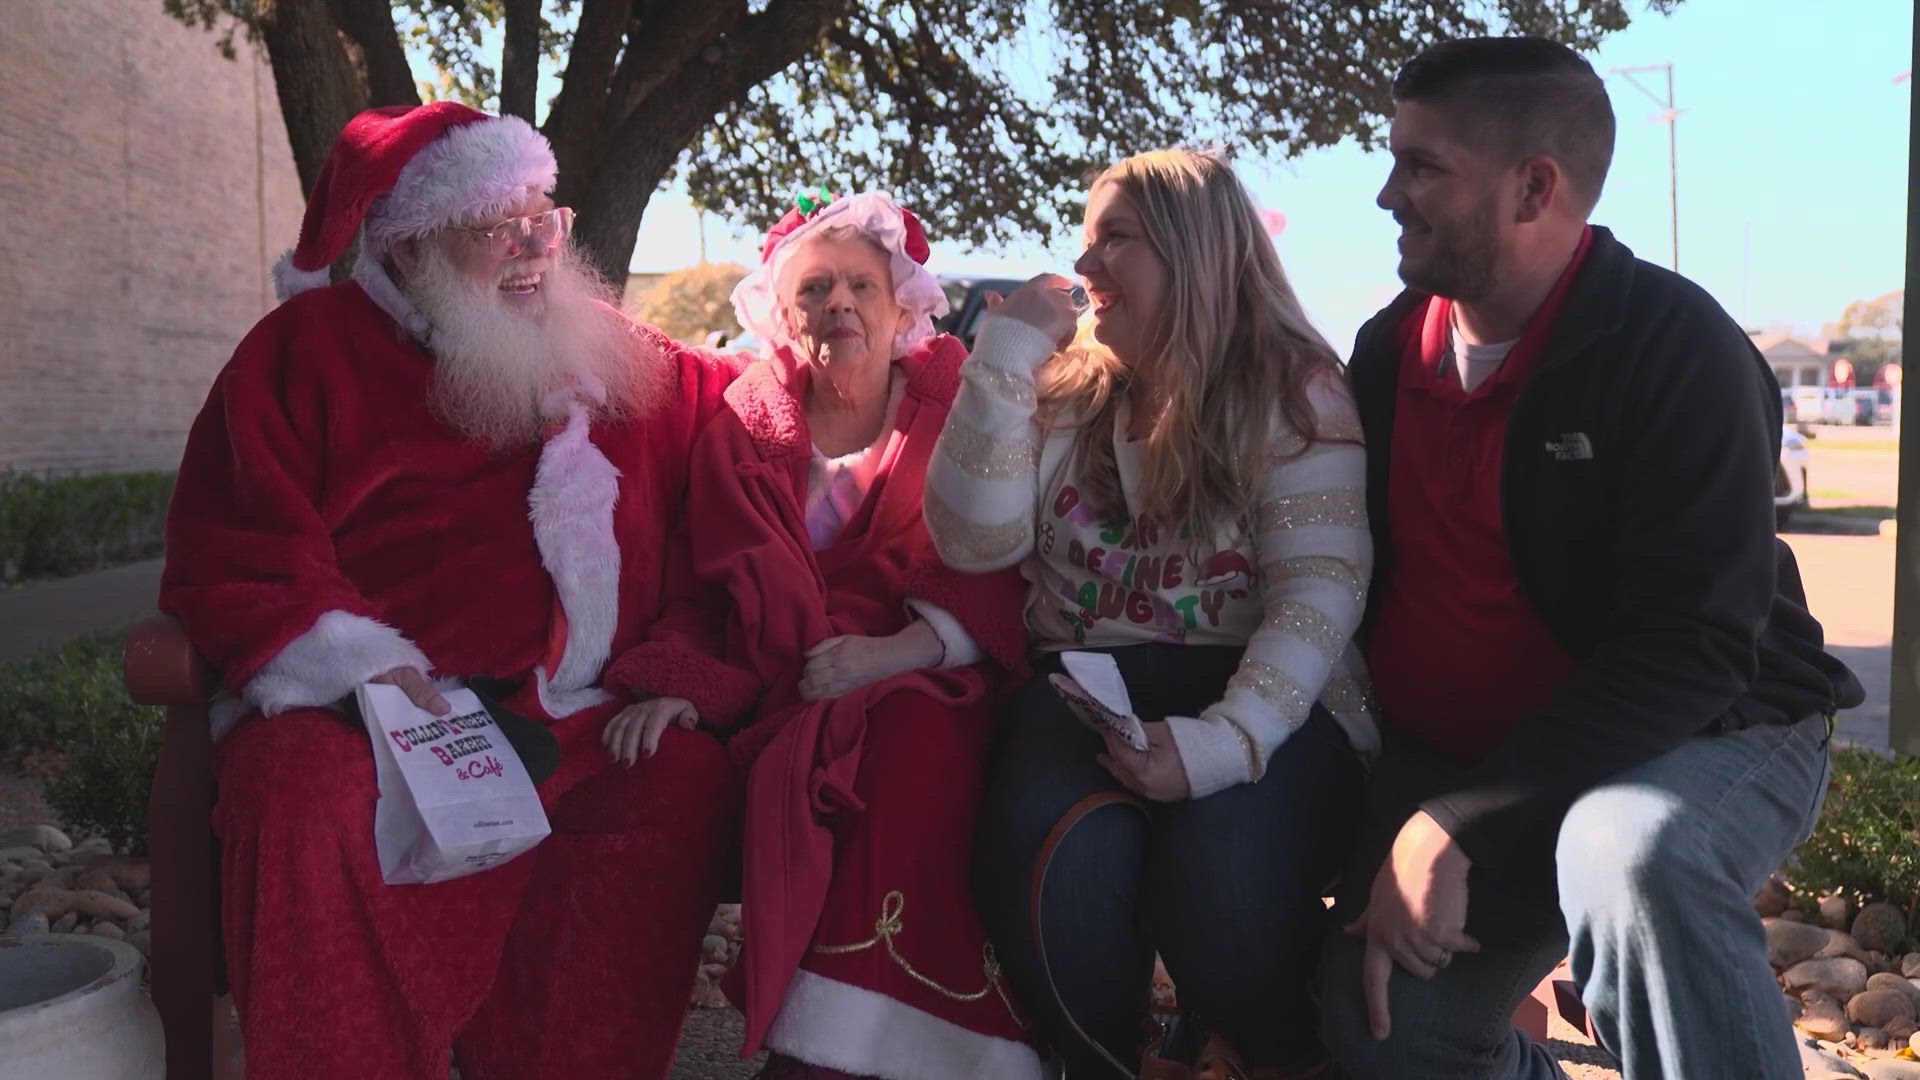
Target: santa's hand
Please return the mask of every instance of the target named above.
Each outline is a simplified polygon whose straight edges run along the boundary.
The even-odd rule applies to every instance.
[[[399,667],[372,678],[369,682],[393,685],[400,688],[415,706],[437,715],[443,716],[451,712],[451,706],[420,670],[413,667]]]
[[[674,697],[658,697],[626,707],[610,721],[603,732],[603,742],[612,760],[632,766],[640,756],[651,757],[657,750],[661,736],[670,723],[687,730],[695,729],[699,719],[696,707],[686,699]]]
[[[847,635],[826,639],[807,651],[807,662],[798,687],[802,696],[807,701],[825,700],[898,674],[940,664],[945,650],[931,626],[922,620],[917,620],[900,633],[882,637]]]
[[[1038,329],[1052,340],[1057,348],[1063,348],[1073,339],[1079,315],[1072,298],[1072,281],[1055,274],[1042,274],[1035,277],[1002,301],[990,308],[992,315],[1016,319]]]

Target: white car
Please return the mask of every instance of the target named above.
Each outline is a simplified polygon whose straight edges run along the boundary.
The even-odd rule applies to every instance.
[[[1805,437],[1791,427],[1784,427],[1774,485],[1777,528],[1786,528],[1796,510],[1808,506],[1808,465],[1810,456]]]

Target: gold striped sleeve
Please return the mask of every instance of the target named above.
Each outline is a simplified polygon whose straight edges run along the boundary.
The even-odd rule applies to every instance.
[[[1303,723],[1315,701],[1294,678],[1281,670],[1258,660],[1246,659],[1229,682],[1229,689],[1236,687],[1247,689],[1281,712],[1291,730],[1296,729]]]
[[[1037,447],[1031,423],[1025,425],[1026,435],[1013,439],[999,438],[969,424],[956,414],[949,413],[938,446],[952,465],[969,476],[987,480],[1015,479],[1033,473],[1038,467]]]
[[[994,396],[1020,407],[1031,409],[1037,406],[1037,394],[1032,375],[1022,375],[991,364],[973,363],[962,366],[963,377]]]
[[[1338,557],[1317,555],[1281,558],[1261,563],[1262,576],[1269,584],[1292,579],[1310,578],[1333,582],[1349,592],[1357,603],[1364,603],[1367,589],[1351,563]]]
[[[1347,644],[1348,636],[1326,613],[1310,605],[1290,601],[1280,603],[1267,613],[1261,625],[1261,630],[1271,630],[1293,635],[1306,641],[1333,663],[1338,663],[1343,655]]]
[[[1360,528],[1366,525],[1365,495],[1361,487],[1353,486],[1281,496],[1261,504],[1256,513],[1257,529],[1263,533],[1302,527],[1327,526]]]
[[[930,487],[925,492],[924,511],[928,528],[938,541],[942,554],[950,557],[950,561],[971,565],[996,561],[1022,548],[1031,540],[1032,522],[1026,515],[1003,524],[985,525],[972,522],[952,509]]]

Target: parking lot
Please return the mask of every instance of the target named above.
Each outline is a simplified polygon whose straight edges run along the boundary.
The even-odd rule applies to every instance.
[[[1825,628],[1829,647],[1856,671],[1868,691],[1865,705],[1841,714],[1840,735],[1847,740],[1879,748],[1887,747],[1895,533],[1892,518],[1896,501],[1899,443],[1893,428],[1811,425],[1809,476],[1810,512],[1798,516],[1784,535],[1799,561],[1811,608]]]

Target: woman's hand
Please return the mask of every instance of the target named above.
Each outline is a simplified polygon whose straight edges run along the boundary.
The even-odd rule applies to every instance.
[[[798,688],[808,702],[828,699],[898,674],[939,664],[944,656],[944,648],[930,625],[923,620],[917,620],[899,633],[882,637],[847,635],[829,638],[806,651],[807,662]]]
[[[1038,329],[1054,341],[1056,349],[1065,347],[1073,338],[1078,320],[1078,311],[1072,299],[1072,282],[1059,275],[1047,273],[1036,276],[1009,296],[997,302],[991,293],[987,298],[990,313],[1015,319]]]
[[[657,751],[660,738],[670,722],[686,730],[694,729],[699,719],[697,710],[691,702],[678,697],[659,697],[626,707],[611,720],[603,732],[603,743],[613,761],[633,765],[639,756],[650,757]]]
[[[1107,745],[1107,753],[1099,756],[1096,760],[1128,789],[1146,798],[1160,802],[1174,802],[1187,799],[1191,793],[1181,757],[1168,725],[1164,721],[1143,723],[1150,747],[1147,751],[1139,751],[1110,731],[1102,730],[1101,734]]]

